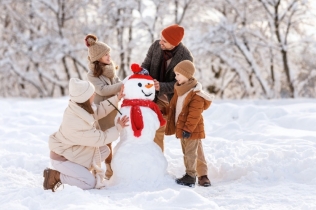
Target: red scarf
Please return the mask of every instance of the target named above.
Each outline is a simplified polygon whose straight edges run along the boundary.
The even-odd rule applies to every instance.
[[[127,100],[129,99],[124,99],[122,103],[121,107],[127,106],[131,106],[130,118],[135,137],[139,137],[141,134],[142,130],[144,127],[142,112],[141,111],[140,106],[148,107],[152,109],[157,115],[160,122],[160,126],[166,125],[165,124],[166,122],[162,115],[160,110],[157,104],[156,104],[150,100],[137,99]],[[146,122],[149,123],[151,122]]]

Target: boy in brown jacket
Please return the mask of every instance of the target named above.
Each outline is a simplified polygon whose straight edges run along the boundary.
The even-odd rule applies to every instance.
[[[181,178],[176,179],[176,183],[182,185],[193,187],[196,181],[196,174],[198,177],[198,184],[205,187],[212,186],[207,176],[207,164],[204,155],[201,139],[205,138],[204,124],[203,119],[202,112],[210,107],[213,98],[202,90],[202,86],[193,76],[195,69],[194,64],[188,60],[184,60],[176,65],[174,69],[175,77],[177,81],[174,86],[174,95],[171,100],[168,112],[168,119],[165,134],[167,135],[171,135],[175,134],[176,138],[181,138],[181,144],[184,157],[184,162],[186,170],[186,174]]]

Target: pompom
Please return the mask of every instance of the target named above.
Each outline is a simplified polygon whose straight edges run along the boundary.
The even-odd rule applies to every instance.
[[[91,34],[90,34],[86,36],[85,41],[86,46],[89,47],[93,45],[97,41],[97,37],[95,35]]]
[[[133,63],[131,66],[131,70],[135,73],[139,73],[142,69],[142,68],[139,64]]]

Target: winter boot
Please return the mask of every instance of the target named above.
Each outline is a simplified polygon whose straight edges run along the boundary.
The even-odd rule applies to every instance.
[[[193,187],[195,186],[196,178],[197,177],[192,177],[186,173],[182,178],[180,178],[176,179],[176,182],[177,184],[186,186]]]
[[[109,180],[113,174],[113,173],[110,163],[106,163],[106,166],[105,179]]]
[[[203,175],[205,176],[198,177],[198,184],[201,186],[207,187],[211,186],[211,183],[207,176],[208,175]]]
[[[43,181],[43,186],[44,190],[52,190],[54,193],[58,187],[62,184],[60,180],[60,172],[57,171],[52,169],[47,168],[43,171],[44,183]]]

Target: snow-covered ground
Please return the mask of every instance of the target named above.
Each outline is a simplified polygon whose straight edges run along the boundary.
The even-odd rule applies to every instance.
[[[166,147],[165,156],[168,162],[168,175],[165,182],[160,186],[152,188],[129,188],[113,186],[102,190],[94,190],[84,191],[78,188],[66,185],[55,193],[41,189],[43,180],[42,173],[44,168],[50,167],[49,152],[47,141],[49,135],[58,129],[68,98],[56,99],[0,99],[0,209],[141,209],[264,209],[316,209],[316,99],[256,101],[215,101],[210,108],[204,114],[205,124],[207,137],[203,142],[205,154],[207,159],[212,187],[206,188],[197,186],[192,188],[176,185],[172,178],[182,176],[184,172],[180,142],[172,136],[165,139]]]

